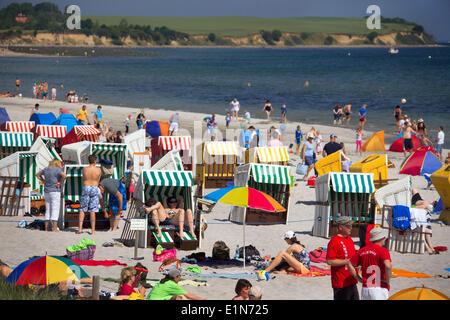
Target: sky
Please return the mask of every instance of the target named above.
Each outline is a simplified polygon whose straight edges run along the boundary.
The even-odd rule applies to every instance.
[[[187,17],[210,16],[244,16],[267,17],[303,17],[307,16],[328,17],[362,17],[367,15],[366,10],[369,5],[378,5],[381,10],[381,15],[385,17],[399,17],[420,24],[439,41],[450,41],[450,20],[447,16],[450,11],[450,0],[225,0],[125,0],[46,0],[58,4],[61,10],[67,5],[74,4],[80,7],[82,15],[107,16],[182,16]],[[29,0],[25,1],[15,0],[0,0],[0,8],[14,2],[24,2],[39,3],[45,0]]]

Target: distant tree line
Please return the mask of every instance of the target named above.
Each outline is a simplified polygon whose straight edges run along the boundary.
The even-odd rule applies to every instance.
[[[11,35],[20,35],[23,30],[35,30],[34,35],[39,31],[47,31],[53,33],[69,32],[70,33],[83,33],[87,35],[95,35],[101,37],[111,38],[115,44],[122,44],[122,40],[128,36],[137,41],[151,41],[160,44],[170,44],[171,41],[176,40],[188,41],[190,36],[186,33],[180,32],[168,28],[164,26],[160,27],[152,27],[148,25],[129,25],[125,19],[122,19],[119,25],[113,25],[109,26],[95,22],[90,19],[81,19],[81,30],[68,30],[66,27],[66,22],[70,14],[66,14],[60,11],[57,5],[48,2],[44,2],[35,5],[28,3],[12,3],[6,7],[0,10],[0,30],[6,30]],[[14,20],[20,14],[26,17],[26,22],[18,22]]]

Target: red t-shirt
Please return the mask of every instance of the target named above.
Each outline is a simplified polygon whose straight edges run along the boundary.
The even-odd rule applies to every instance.
[[[386,280],[385,267],[384,261],[387,260],[391,261],[390,255],[387,249],[376,244],[370,244],[359,250],[356,253],[351,259],[351,263],[355,266],[361,266],[362,272],[363,283],[363,287],[380,287],[385,288],[389,290],[391,288],[385,283],[380,280]]]
[[[335,235],[328,244],[326,260],[345,259],[351,259],[355,253],[355,249],[353,241],[350,237],[343,237],[339,235]],[[356,284],[357,280],[353,277],[348,267],[349,266],[345,266],[337,267],[331,266],[331,274],[332,288],[336,289],[350,286]]]
[[[136,292],[131,286],[126,283],[124,283],[121,288],[118,295],[131,295],[131,293]]]

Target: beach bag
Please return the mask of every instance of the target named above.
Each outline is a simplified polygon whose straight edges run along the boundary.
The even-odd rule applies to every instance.
[[[326,263],[326,251],[321,248],[309,252],[309,254],[311,262],[320,263]]]
[[[222,241],[216,241],[213,246],[212,253],[212,258],[215,260],[230,260],[230,250],[228,246]]]
[[[167,259],[176,259],[176,249],[166,249],[159,254],[160,255],[156,254],[156,248],[153,252],[153,261],[157,261],[162,262]]]
[[[248,257],[256,256],[260,256],[260,254],[258,250],[253,246],[251,245],[247,245],[249,246],[245,246],[245,256]],[[239,258],[243,258],[243,251],[244,247],[240,247],[239,250]]]
[[[401,229],[403,230],[410,229],[410,221],[411,219],[410,214],[409,207],[400,205],[396,205],[394,206],[393,207],[393,220],[392,224],[394,228]]]
[[[306,175],[308,168],[308,166],[307,165],[302,163],[301,161],[297,166],[296,169],[296,174],[301,175]]]

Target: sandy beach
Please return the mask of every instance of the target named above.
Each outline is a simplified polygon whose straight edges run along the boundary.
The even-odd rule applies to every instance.
[[[118,231],[112,232],[97,231],[95,235],[90,235],[87,230],[81,235],[76,234],[76,228],[70,228],[57,233],[21,229],[16,226],[19,220],[33,221],[35,217],[8,217],[0,216],[0,259],[13,267],[32,256],[39,255],[64,255],[66,246],[75,244],[83,238],[93,239],[97,244],[94,260],[117,260],[132,267],[138,262],[134,260],[134,248],[122,247],[103,247],[102,243],[119,240],[124,222],[120,222]],[[296,174],[297,184],[292,190],[289,221],[287,225],[259,226],[246,226],[246,244],[252,244],[259,250],[262,256],[269,255],[274,256],[288,247],[282,237],[286,231],[293,230],[302,243],[310,250],[327,246],[329,239],[311,236],[314,219],[315,189],[308,187]],[[276,275],[275,279],[264,281],[249,280],[263,288],[263,299],[284,300],[333,300],[330,276],[308,278],[289,275]],[[242,225],[227,221],[230,207],[218,204],[206,218],[209,224],[201,247],[194,251],[177,251],[177,258],[180,259],[194,252],[205,252],[207,256],[211,256],[214,242],[218,240],[225,241],[233,255],[237,244],[242,246]],[[448,251],[438,255],[420,254],[402,254],[390,251],[393,268],[423,273],[433,276],[450,274],[444,269],[449,267]],[[44,103],[40,100],[28,98],[0,98],[0,106],[6,108],[11,120],[28,120],[32,109],[37,101],[40,105],[41,112],[53,112],[57,117],[60,106],[75,114],[82,105],[58,101]],[[355,129],[357,120],[354,115],[350,126],[331,126],[319,125],[300,122],[304,134],[313,126],[320,131],[325,144],[331,132],[338,136],[337,141],[345,143],[350,159],[354,162],[361,160],[361,156],[355,154]],[[220,278],[197,278],[207,280],[207,286],[199,286],[185,285],[184,289],[198,296],[216,300],[230,300],[235,296],[234,289],[237,280]],[[391,280],[391,295],[405,288],[425,286],[440,291],[450,297],[450,280],[436,277],[430,278],[414,278],[396,277]],[[140,110],[138,106],[122,107],[102,105],[104,114],[103,118],[110,128],[124,132],[124,119],[131,114],[130,132],[137,130],[135,119]],[[201,121],[208,113],[201,114],[179,109],[181,130],[179,135],[194,134],[195,121]],[[158,272],[159,262],[153,262],[153,248],[139,249],[138,255],[145,258],[139,262],[149,268],[148,279],[160,280],[163,276]],[[450,247],[449,227],[437,222],[432,224],[433,230],[432,245]],[[84,266],[83,268],[90,276],[98,275],[102,278],[119,278],[122,267]],[[434,187],[426,191],[427,183],[423,176],[413,176],[413,185],[427,201],[438,200],[439,196]],[[403,178],[398,169],[404,154],[387,152],[390,160],[395,164],[396,168],[389,168],[389,179]],[[145,109],[146,119],[168,121],[174,111]],[[283,143],[288,146],[295,141],[294,132],[298,123],[288,122],[283,137]],[[251,124],[258,129],[267,129],[273,125],[279,129],[281,123],[252,118]],[[117,283],[101,280],[101,289],[115,293],[118,287]],[[97,105],[89,103],[87,108],[91,122]],[[225,128],[224,114],[217,116],[220,131]],[[292,173],[300,158],[291,154]],[[220,272],[237,272],[243,268],[234,267],[229,269],[220,269]],[[232,128],[239,129],[239,124],[232,121]],[[373,133],[365,131],[364,141]],[[252,271],[255,267],[247,266],[245,270]],[[182,264],[183,270],[192,265]],[[359,239],[354,238],[357,249]],[[325,264],[312,264],[324,268]],[[443,155],[447,154],[450,150],[444,150]],[[182,276],[186,279],[193,279],[188,276]],[[214,189],[206,189],[207,193]]]

